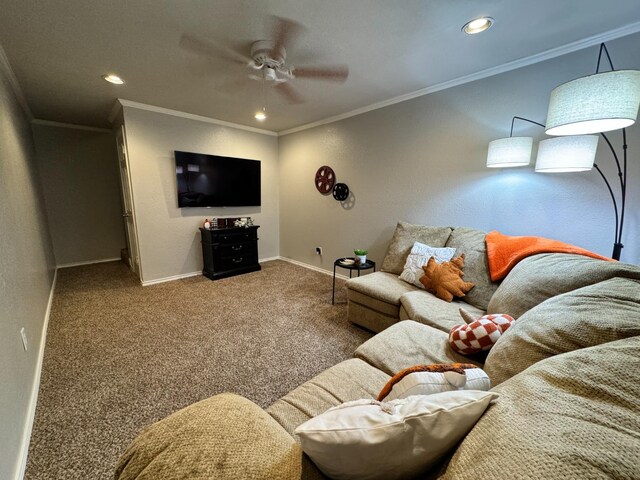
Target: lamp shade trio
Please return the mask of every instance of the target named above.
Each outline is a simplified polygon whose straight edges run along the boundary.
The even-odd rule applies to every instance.
[[[640,70],[620,70],[591,75],[567,82],[555,88],[551,93],[548,110],[545,132],[549,135],[559,137],[542,140],[539,145],[535,168],[536,172],[554,173],[587,171],[593,168],[598,141],[598,137],[590,134],[620,129],[632,125],[636,120],[640,103]],[[510,137],[493,140],[489,145],[486,166],[492,168],[529,166],[533,147],[533,137]]]
[[[627,139],[626,128],[635,123],[640,105],[640,70],[616,70],[604,42],[600,47],[596,73],[567,82],[558,86],[551,91],[545,125],[522,117],[513,116],[510,137],[489,142],[486,167],[497,168],[528,166],[530,162],[533,146],[533,137],[513,137],[513,126],[516,118],[545,128],[545,133],[552,137],[539,141],[535,171],[543,173],[579,172],[595,169],[602,178],[610,194],[614,210],[615,230],[613,258],[619,260],[623,246],[622,242],[627,190]],[[616,183],[609,181],[604,172],[595,162],[596,153],[600,136],[604,139],[613,156],[618,176]],[[618,154],[605,132],[622,129],[622,155]],[[603,52],[609,62],[611,71],[599,73]],[[619,195],[614,194],[615,183],[619,184]]]

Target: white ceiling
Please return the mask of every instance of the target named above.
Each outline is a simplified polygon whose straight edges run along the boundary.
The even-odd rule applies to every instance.
[[[252,0],[80,0],[48,1],[0,0],[0,39],[35,118],[100,127],[109,127],[107,119],[116,97],[269,130],[280,131],[334,116],[497,66],[640,21],[639,0],[482,0]],[[288,105],[271,93],[268,98],[269,120],[259,124],[252,115],[262,105],[259,83],[234,91],[228,83],[244,74],[243,68],[220,61],[204,61],[178,48],[180,34],[188,33],[220,41],[246,52],[253,41],[271,37],[268,18],[271,14],[292,18],[309,28],[287,55],[292,64],[345,63],[350,66],[350,77],[344,85],[297,79],[295,85],[308,101],[300,105]],[[460,31],[464,22],[481,15],[491,15],[497,22],[488,32],[469,37]],[[99,76],[108,72],[118,72],[128,83],[119,87],[104,82]]]

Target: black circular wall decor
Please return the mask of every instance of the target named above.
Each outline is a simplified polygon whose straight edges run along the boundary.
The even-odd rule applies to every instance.
[[[349,187],[344,183],[336,183],[334,187],[333,188],[333,196],[337,201],[341,201],[341,202],[347,199],[349,195]]]
[[[315,175],[315,185],[318,191],[323,195],[327,195],[331,192],[334,187],[335,182],[336,178],[335,174],[332,168],[325,165],[318,169]]]

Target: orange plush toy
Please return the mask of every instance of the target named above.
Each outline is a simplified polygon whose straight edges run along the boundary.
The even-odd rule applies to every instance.
[[[426,290],[443,300],[451,302],[455,296],[460,297],[464,297],[475,285],[462,279],[463,274],[462,269],[464,265],[464,253],[458,257],[453,259],[449,262],[445,262],[438,264],[432,256],[426,266],[422,267],[425,275],[420,280]]]

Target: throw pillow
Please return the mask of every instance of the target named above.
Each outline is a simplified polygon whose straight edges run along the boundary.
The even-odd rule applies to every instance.
[[[408,398],[384,403],[373,400],[358,400],[342,404],[300,425],[295,432],[299,437],[303,450],[323,473],[331,478],[344,480],[359,479],[382,479],[389,480],[414,477],[424,472],[441,458],[465,436],[482,415],[492,400],[498,397],[496,393],[468,390],[459,390],[427,395],[415,395]]]
[[[490,380],[484,371],[473,364],[460,363],[452,364],[418,365],[400,371],[392,377],[379,394],[377,401],[388,401],[407,398],[412,395],[427,395],[447,391],[464,389],[469,390],[479,390],[486,391],[491,388]]]
[[[437,247],[444,247],[452,231],[451,227],[433,227],[411,224],[406,222],[400,221],[397,225],[387,252],[381,267],[381,271],[391,273],[397,275],[401,274],[407,257],[413,245],[417,241],[429,245]]]
[[[612,341],[640,335],[640,282],[622,278],[614,278],[551,298],[522,314],[487,357],[485,368],[496,385],[531,367],[546,358]]]
[[[489,314],[476,319],[464,309],[460,308],[460,314],[467,324],[460,324],[456,325],[450,330],[449,337],[449,342],[452,349],[464,355],[470,355],[490,350],[500,337],[511,325],[514,320],[511,316],[504,314]]]
[[[420,282],[420,278],[424,275],[422,267],[426,265],[430,257],[434,257],[437,263],[443,263],[451,260],[457,249],[447,247],[437,248],[426,245],[419,242],[415,242],[407,259],[400,277],[404,281],[420,288],[424,289],[424,285]]]
[[[465,282],[462,278],[463,274],[462,269],[464,265],[464,254],[447,262],[438,264],[432,256],[426,266],[422,267],[425,275],[420,279],[426,290],[443,300],[451,302],[455,296],[462,297],[475,286],[473,283]]]
[[[466,295],[464,301],[469,304],[475,306],[481,310],[486,311],[491,298],[498,286],[498,282],[492,282],[489,273],[487,253],[485,239],[486,233],[482,231],[470,228],[462,227],[455,227],[450,237],[445,246],[456,249],[457,255],[465,253],[465,280],[475,284],[475,288]]]

